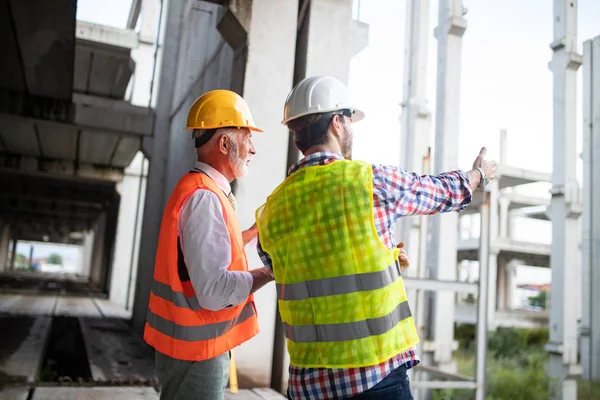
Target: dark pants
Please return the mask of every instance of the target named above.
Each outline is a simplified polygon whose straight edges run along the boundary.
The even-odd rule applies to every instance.
[[[413,400],[410,388],[410,383],[408,378],[406,365],[402,365],[392,372],[376,385],[368,390],[358,395],[351,398],[353,400]]]

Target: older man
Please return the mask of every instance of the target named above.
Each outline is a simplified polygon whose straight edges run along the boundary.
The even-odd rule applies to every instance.
[[[393,166],[375,165],[352,160],[352,124],[365,116],[350,103],[346,87],[333,77],[312,77],[300,82],[290,93],[285,103],[283,123],[293,132],[295,144],[305,157],[290,168],[289,175],[257,213],[259,236],[259,253],[266,266],[273,267],[278,293],[280,314],[284,323],[290,357],[289,396],[293,399],[316,399],[343,398],[391,400],[412,398],[406,370],[419,362],[415,347],[419,340],[408,303],[401,273],[407,262],[394,243],[394,224],[397,219],[408,215],[461,211],[471,203],[473,189],[494,178],[495,162],[484,161],[485,149],[481,150],[470,172],[455,171],[433,176],[420,176]]]
[[[227,382],[230,350],[256,335],[259,330],[252,293],[273,279],[270,269],[265,268],[249,271],[244,246],[253,236],[254,228],[242,234],[236,216],[236,204],[230,184],[234,179],[245,176],[252,158],[256,152],[252,142],[252,131],[262,132],[254,124],[249,108],[240,96],[230,91],[217,90],[206,93],[196,100],[189,112],[186,129],[192,130],[197,154],[197,161],[193,169],[184,175],[177,184],[166,206],[161,227],[144,339],[156,350],[157,375],[162,385],[161,399],[222,399]]]

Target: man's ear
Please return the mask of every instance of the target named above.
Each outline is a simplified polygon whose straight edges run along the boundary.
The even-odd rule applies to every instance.
[[[228,136],[226,135],[222,135],[219,139],[218,147],[220,152],[225,155],[228,154],[229,149],[230,145]]]
[[[332,133],[336,138],[340,138],[342,134],[343,130],[343,121],[342,121],[340,116],[336,114],[333,117],[330,124]]]

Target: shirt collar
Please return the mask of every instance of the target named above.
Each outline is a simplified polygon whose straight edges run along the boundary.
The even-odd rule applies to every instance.
[[[231,187],[229,181],[218,171],[209,165],[200,161],[196,161],[194,168],[206,174],[217,183],[217,184],[223,191],[227,195],[229,195],[231,191]]]
[[[313,153],[303,158],[291,166],[289,170],[288,169],[288,174],[292,174],[301,168],[308,166],[321,165],[328,164],[334,161],[343,160],[345,159],[340,153],[325,151]]]

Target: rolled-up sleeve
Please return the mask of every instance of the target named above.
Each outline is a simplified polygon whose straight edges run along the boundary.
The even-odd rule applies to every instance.
[[[179,219],[179,232],[182,251],[187,269],[200,306],[206,309],[214,311],[242,303],[246,300],[250,293],[253,281],[251,274],[247,272],[227,270],[231,263],[231,242],[220,202],[216,194],[210,191],[198,189],[189,199],[183,207]]]
[[[412,215],[424,215],[456,211],[461,212],[471,203],[473,194],[470,182],[465,172],[461,171],[454,171],[435,175],[419,175],[392,166],[374,165],[374,171],[375,185],[382,185],[395,204],[397,217]]]

